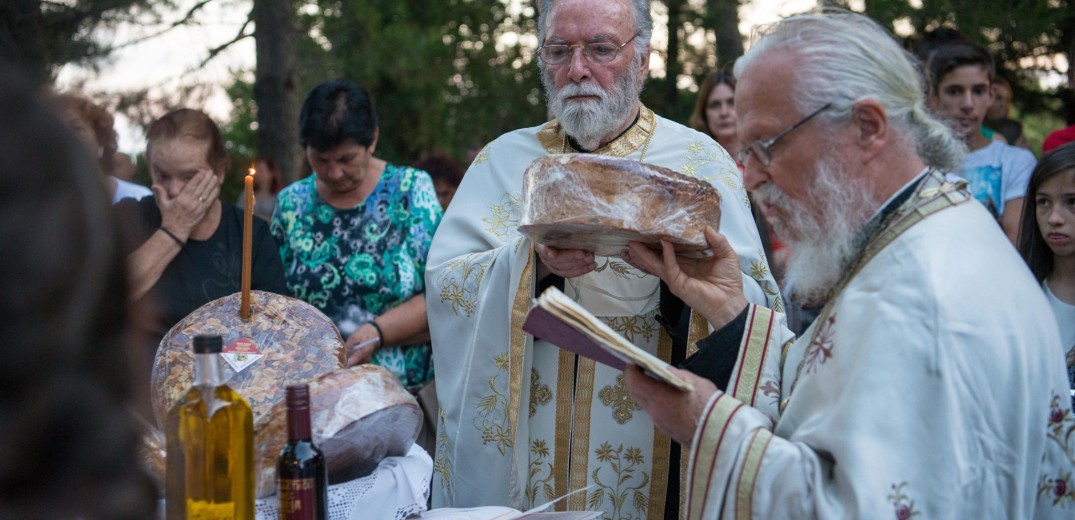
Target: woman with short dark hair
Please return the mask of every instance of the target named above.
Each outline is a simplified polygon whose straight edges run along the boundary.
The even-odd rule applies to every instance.
[[[280,191],[271,227],[280,247],[288,285],[293,295],[315,305],[334,321],[344,338],[348,366],[370,362],[392,371],[412,391],[433,377],[424,294],[425,257],[442,213],[429,174],[411,167],[394,165],[374,155],[379,136],[378,120],[371,97],[365,89],[347,80],[332,80],[317,86],[308,95],[300,111],[300,140],[314,173]]]

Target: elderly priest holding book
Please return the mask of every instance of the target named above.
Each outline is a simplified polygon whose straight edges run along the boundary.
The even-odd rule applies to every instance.
[[[747,185],[793,253],[788,268],[808,297],[827,297],[818,320],[796,341],[776,313],[744,300],[737,259],[726,238],[712,230],[707,234],[715,256],[701,261],[677,257],[667,245],[660,254],[634,243],[625,258],[638,268],[657,275],[726,338],[712,347],[737,350],[741,367],[758,358],[779,368],[780,378],[762,382],[775,390],[765,401],[742,400],[685,371],[677,372],[696,389],[687,393],[648,378],[633,364],[625,370],[630,394],[652,417],[660,429],[690,447],[686,518],[1075,518],[1075,424],[1057,329],[1038,285],[988,212],[961,186],[949,183],[943,173],[959,163],[960,145],[925,109],[921,77],[909,55],[874,21],[843,11],[790,17],[770,28],[736,64],[738,111]],[[780,412],[775,424],[764,411],[775,405]]]

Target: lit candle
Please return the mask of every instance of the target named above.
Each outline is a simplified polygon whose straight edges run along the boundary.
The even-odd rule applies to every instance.
[[[256,171],[252,164],[245,179],[244,219],[242,261],[241,296],[241,303],[240,316],[244,321],[251,317],[250,301],[251,269],[252,251],[252,242],[253,212],[255,201],[253,190],[253,182]]]

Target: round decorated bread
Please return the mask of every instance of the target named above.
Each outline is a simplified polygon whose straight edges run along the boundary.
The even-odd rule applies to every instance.
[[[703,232],[706,226],[719,227],[720,209],[720,194],[707,182],[658,166],[627,159],[589,154],[562,154],[542,157],[532,162],[524,174],[522,213],[519,230],[539,243],[559,248],[588,250],[600,256],[618,256],[626,250],[628,241],[638,241],[658,247],[661,240],[668,240],[676,246],[677,253],[702,254],[709,249]]]
[[[330,483],[344,482],[369,475],[386,456],[405,456],[417,437],[423,421],[422,413],[416,399],[404,388],[393,374],[378,366],[366,364],[328,373],[310,381],[311,403],[311,420],[313,440],[326,456]],[[272,495],[275,484],[275,462],[281,448],[287,440],[286,402],[280,401],[255,426],[255,461],[258,496]]]
[[[333,322],[317,308],[301,300],[263,291],[251,291],[251,316],[249,320],[240,319],[240,292],[207,303],[190,314],[174,326],[163,338],[155,355],[151,381],[151,397],[158,428],[163,430],[169,410],[193,384],[195,359],[192,349],[193,338],[198,335],[219,335],[223,337],[224,350],[221,355],[221,375],[229,386],[243,396],[252,408],[256,435],[263,419],[273,406],[283,401],[287,385],[308,383],[343,366],[343,342]],[[147,466],[163,480],[164,452],[159,431],[151,431],[146,434],[145,461]],[[263,471],[261,459],[256,457],[256,471]],[[274,449],[278,453],[282,443]],[[276,464],[273,454],[272,467]]]
[[[243,396],[251,406],[255,422],[286,395],[286,385],[306,383],[323,374],[343,367],[343,342],[333,322],[317,308],[301,300],[263,291],[251,291],[251,316],[248,321],[240,318],[240,292],[207,303],[181,320],[163,338],[155,355],[151,384],[154,412],[158,425],[164,425],[167,412],[193,384],[194,370],[193,338],[198,335],[219,335],[223,336],[222,376],[229,386]]]

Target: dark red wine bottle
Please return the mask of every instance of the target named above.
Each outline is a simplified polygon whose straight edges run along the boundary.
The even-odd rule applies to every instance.
[[[279,454],[277,462],[277,485],[279,501],[279,519],[284,520],[326,520],[328,516],[327,491],[328,487],[327,468],[324,455],[314,444],[312,440],[310,414],[310,395],[308,385],[291,385],[286,388],[287,417],[288,421],[288,441]]]

